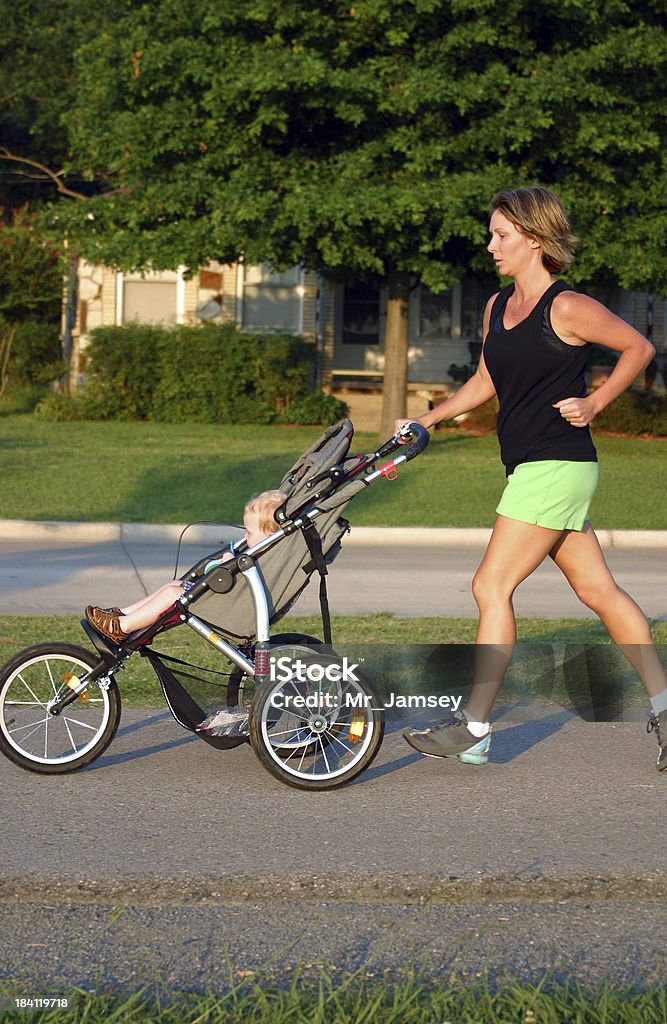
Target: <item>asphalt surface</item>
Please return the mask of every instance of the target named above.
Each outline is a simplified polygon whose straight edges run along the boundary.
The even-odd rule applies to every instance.
[[[640,721],[586,722],[566,707],[545,701],[520,707],[499,705],[490,763],[481,767],[419,757],[403,742],[399,722],[391,724],[375,764],[352,785],[327,793],[304,793],[282,785],[263,769],[249,745],[218,752],[179,727],[165,710],[124,709],[118,736],[104,755],[81,773],[49,777],[31,774],[0,758],[0,813],[4,822],[0,884],[1,979],[13,979],[18,994],[44,996],[76,984],[88,989],[162,984],[222,991],[239,978],[290,971],[298,964],[377,973],[420,965],[440,981],[474,979],[482,973],[536,980],[545,970],[589,984],[603,980],[667,985],[667,860],[664,842],[667,774],[655,771],[656,742]],[[1,614],[77,612],[88,602],[131,600],[173,575],[174,546],[91,539],[76,543],[62,538],[0,540]],[[473,615],[467,594],[480,547],[392,543],[348,545],[329,575],[333,612],[380,611]],[[620,580],[654,616],[665,615],[665,548],[609,548],[607,555]],[[518,614],[570,615],[568,589],[551,566],[525,585]],[[197,544],[185,551],[186,564],[200,557]]]
[[[379,971],[423,964],[433,976],[474,978],[477,972],[535,978],[548,968],[590,984],[607,977],[619,982],[667,983],[664,832],[665,779],[653,769],[654,743],[636,723],[589,724],[552,705],[526,721],[498,721],[492,763],[482,768],[418,757],[392,730],[375,764],[352,785],[329,793],[305,793],[285,787],[262,770],[249,745],[220,753],[180,729],[166,712],[125,711],[118,736],[105,755],[87,770],[67,776],[42,777],[0,762],[0,809],[6,826],[0,884],[0,934],[3,940],[2,977],[20,978],[26,992],[55,987],[163,983],[222,990],[243,971],[290,970],[298,963],[331,963],[338,969]]]
[[[176,574],[176,539],[156,543],[134,538],[72,540],[65,533],[50,540],[28,536],[4,540],[0,531],[0,614],[79,614],[87,604],[124,605],[139,599]],[[408,532],[384,534],[377,530],[369,536],[354,530],[331,569],[327,580],[332,613],[357,615],[385,611],[404,616],[434,615],[476,617],[476,609],[471,592],[471,580],[484,552],[484,544],[474,539],[458,545],[445,537],[426,543],[420,535],[415,543]],[[667,616],[667,547],[605,547],[606,558],[620,585],[633,595],[651,619]],[[548,560],[516,590],[515,607],[519,616],[593,618],[593,614],[577,600],[557,568]],[[186,544],[180,550],[179,575],[226,539],[222,532],[204,544]],[[317,583],[311,583],[293,610],[294,614],[316,614],[319,609]]]

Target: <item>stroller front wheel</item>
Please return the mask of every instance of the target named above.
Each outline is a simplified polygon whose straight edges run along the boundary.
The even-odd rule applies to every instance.
[[[296,660],[294,647],[272,650],[273,678],[258,688],[250,713],[249,724],[251,745],[265,768],[283,783],[305,790],[324,790],[336,788],[354,779],[370,765],[380,748],[384,731],[384,712],[370,682],[357,665],[349,666],[344,658],[305,647],[299,647]]]
[[[81,681],[99,663],[99,658],[85,649],[69,643],[44,643],[24,649],[7,662],[0,670],[0,751],[10,760],[24,769],[44,774],[59,774],[76,770],[93,761],[107,748],[116,733],[121,713],[120,695],[115,680],[105,689],[95,682],[57,716],[51,715],[49,709],[53,702]]]

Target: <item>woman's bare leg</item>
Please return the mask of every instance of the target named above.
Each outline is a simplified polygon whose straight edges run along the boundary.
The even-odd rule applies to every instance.
[[[569,531],[556,542],[550,554],[555,563],[563,573],[579,599],[597,614],[620,649],[638,673],[650,698],[667,689],[667,675],[660,662],[646,617],[634,600],[618,586],[607,565],[592,525],[588,522],[582,532]]]
[[[479,621],[476,644],[473,685],[466,709],[471,716],[481,722],[487,722],[496,697],[511,659],[516,639],[516,625],[512,599],[516,587],[538,567],[563,535],[563,531],[553,530],[507,518],[498,516],[487,550],[473,581],[473,595],[479,609]]]

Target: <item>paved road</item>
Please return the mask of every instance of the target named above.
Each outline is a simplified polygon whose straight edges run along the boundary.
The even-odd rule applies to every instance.
[[[430,960],[429,973],[472,978],[477,970],[536,977],[548,967],[590,983],[606,976],[622,982],[638,976],[648,983],[667,983],[664,828],[665,782],[652,765],[655,744],[636,723],[591,724],[554,705],[527,721],[499,720],[492,763],[483,768],[419,758],[391,731],[374,766],[354,784],[332,793],[306,794],[286,787],[264,772],[249,746],[216,752],[180,729],[166,713],[126,710],[116,741],[93,767],[71,776],[41,777],[0,761],[0,812],[5,823],[0,901],[0,934],[5,952],[0,976],[23,976],[27,987],[38,984],[167,982],[224,988],[227,981],[226,953],[233,972],[329,961],[340,968],[379,970]]]
[[[174,575],[176,545],[120,541],[84,542],[16,539],[0,541],[0,614],[80,613],[87,603],[110,605],[128,603],[143,596]],[[358,544],[348,542],[330,571],[328,582],[332,613],[357,614],[386,611],[409,617],[430,614],[475,617],[476,611],[469,585],[485,549],[479,545]],[[667,616],[667,548],[612,548],[604,553],[620,584],[630,592],[653,619]],[[577,600],[555,566],[549,560],[517,590],[515,605],[518,615],[544,617],[593,617]],[[310,584],[294,611],[297,615],[318,612],[317,585]],[[180,572],[212,549],[190,544],[183,548]]]
[[[4,954],[0,977],[22,977],[27,994],[46,994],[54,986],[156,983],[225,989],[228,957],[231,973],[307,963],[376,971],[429,961],[429,973],[470,978],[482,970],[537,978],[547,968],[591,984],[604,977],[623,982],[639,977],[649,984],[667,984],[667,865],[664,849],[665,778],[654,770],[656,744],[638,722],[587,723],[556,703],[499,714],[490,765],[483,768],[421,758],[408,749],[394,724],[373,767],[352,785],[330,794],[303,794],[272,780],[247,746],[218,753],[178,727],[165,711],[124,710],[119,735],[103,758],[82,773],[60,777],[33,776],[0,759],[0,813],[5,824],[0,882],[0,933]],[[0,541],[0,613],[78,612],[88,602],[114,603],[138,597],[172,575],[174,546],[121,542],[16,541]],[[468,588],[481,548],[348,545],[329,576],[334,612],[394,611],[399,614],[475,614]],[[612,550],[606,554],[620,580],[654,616],[665,616],[665,550]],[[518,592],[518,614],[585,615],[552,566],[546,566]],[[185,564],[196,561],[203,549],[188,546]],[[300,610],[316,610],[315,586]]]

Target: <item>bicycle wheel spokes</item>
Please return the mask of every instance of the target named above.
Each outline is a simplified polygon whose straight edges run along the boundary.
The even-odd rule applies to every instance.
[[[4,752],[23,766],[46,771],[68,770],[88,761],[108,729],[111,717],[110,698],[108,692],[95,683],[57,716],[51,715],[48,710],[54,699],[79,683],[96,663],[95,657],[85,651],[65,645],[43,645],[26,652],[23,660],[18,656],[3,669],[0,696],[0,737]],[[81,657],[71,655],[72,650],[81,650]]]
[[[43,708],[46,708],[46,702],[35,693],[30,684],[26,679],[23,674],[19,672],[17,675],[20,682],[27,692],[33,699],[33,703]],[[50,697],[46,699],[50,699],[56,695],[55,687]]]
[[[373,692],[366,680],[361,678],[342,686],[338,683],[331,686],[321,681],[300,681],[296,690],[292,683],[268,683],[259,691],[252,714],[251,739],[256,750],[269,770],[284,781],[302,788],[331,788],[351,779],[370,762],[378,749],[383,729],[382,709],[376,707]],[[291,708],[289,698],[297,696],[300,702],[298,710]]]

